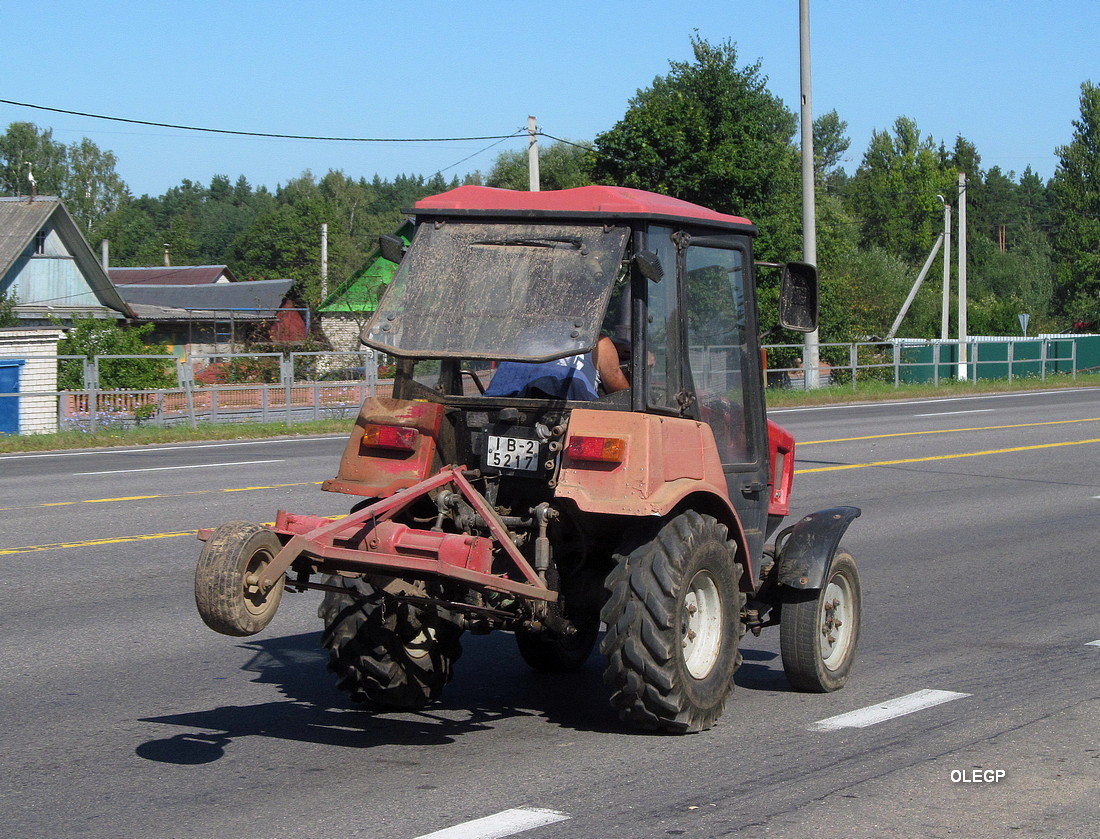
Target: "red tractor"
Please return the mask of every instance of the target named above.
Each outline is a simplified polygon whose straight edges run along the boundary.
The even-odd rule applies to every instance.
[[[753,257],[754,226],[747,220],[653,193],[603,186],[533,193],[464,186],[416,203],[416,233],[407,251],[396,237],[383,237],[383,252],[401,265],[360,340],[397,361],[392,397],[365,400],[336,475],[322,489],[358,497],[350,515],[335,520],[280,511],[273,528],[237,521],[199,534],[206,541],[196,572],[196,603],[206,624],[225,635],[255,634],[269,623],[285,590],[322,589],[323,642],[341,688],[374,709],[420,709],[436,699],[452,677],[463,632],[513,631],[525,662],[541,671],[578,669],[599,642],[611,702],[624,721],[652,731],[693,732],[710,727],[721,714],[732,688],[742,634],[779,624],[783,666],[794,688],[833,691],[847,680],[859,636],[861,595],[856,566],[839,541],[859,509],[843,506],[817,512],[776,533],[788,512],[794,462],[794,438],[766,417]],[[817,277],[811,265],[783,265],[779,322],[804,332],[817,327]]]

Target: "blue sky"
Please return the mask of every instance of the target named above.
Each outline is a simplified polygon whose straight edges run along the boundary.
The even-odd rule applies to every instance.
[[[690,60],[693,30],[711,42],[734,41],[743,64],[760,61],[771,91],[797,112],[799,100],[798,0],[694,0],[688,4],[647,0],[587,0],[385,3],[368,0],[173,2],[158,0],[89,2],[0,0],[6,33],[0,76],[0,98],[58,108],[159,122],[258,132],[361,137],[454,137],[507,134],[525,127],[528,114],[536,115],[544,132],[572,140],[589,140],[621,118],[632,95],[669,70],[669,60]],[[959,133],[976,144],[984,166],[1020,172],[1028,165],[1047,179],[1057,167],[1056,147],[1071,140],[1082,81],[1100,82],[1097,60],[1100,12],[1099,0],[987,0],[811,0],[814,114],[836,108],[853,140],[844,168],[854,172],[874,130],[888,129],[901,114],[915,120],[923,134],[951,145]],[[0,104],[0,128],[14,121],[33,121],[67,144],[86,136],[118,156],[118,170],[135,194],[158,194],[186,178],[206,183],[217,173],[273,188],[308,169],[319,175],[336,168],[353,177],[488,171],[499,150],[525,148],[522,138],[485,150],[492,141],[360,144],[224,137],[96,120]]]

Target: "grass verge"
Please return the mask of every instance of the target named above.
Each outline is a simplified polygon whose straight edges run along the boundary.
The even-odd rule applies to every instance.
[[[196,429],[185,426],[162,428],[143,426],[127,430],[106,430],[92,434],[76,431],[47,434],[23,435],[0,435],[0,453],[27,452],[123,446],[134,446],[195,441],[263,439],[285,436],[306,436],[330,434],[349,435],[354,423],[354,418],[298,422],[289,429],[285,423],[200,424]]]

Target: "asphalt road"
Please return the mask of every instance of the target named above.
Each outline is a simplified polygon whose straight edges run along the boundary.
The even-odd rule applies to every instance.
[[[316,484],[333,474],[344,441],[324,438],[0,457],[0,837],[295,839],[333,836],[414,839],[453,827],[446,839],[514,835],[536,839],[567,837],[1074,837],[1094,835],[1100,815],[1100,619],[1096,549],[1100,478],[1100,390],[1082,390],[773,412],[799,439],[794,515],[842,503],[863,508],[844,542],[860,564],[866,606],[859,658],[849,685],[833,695],[804,695],[788,689],[778,657],[778,629],[748,640],[733,699],[716,728],[684,738],[626,732],[607,706],[598,655],[578,674],[544,677],[526,669],[507,634],[470,638],[443,701],[425,713],[370,716],[353,708],[333,686],[318,646],[317,594],[287,595],[272,627],[250,640],[220,636],[202,626],[193,606],[194,530],[233,519],[271,521],[277,508],[321,514],[344,513],[347,499],[320,492]],[[903,698],[912,712],[876,721],[875,712]],[[854,711],[858,727],[824,722]]]

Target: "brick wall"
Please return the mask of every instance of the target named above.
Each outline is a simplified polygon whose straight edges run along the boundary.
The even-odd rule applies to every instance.
[[[20,388],[19,433],[24,434],[57,432],[57,343],[64,335],[63,331],[55,328],[15,328],[11,329],[0,329],[0,357],[25,359],[26,363],[21,367]]]
[[[358,338],[363,326],[348,316],[330,315],[322,315],[321,320],[321,330],[330,343],[334,351],[357,352],[362,349]]]

